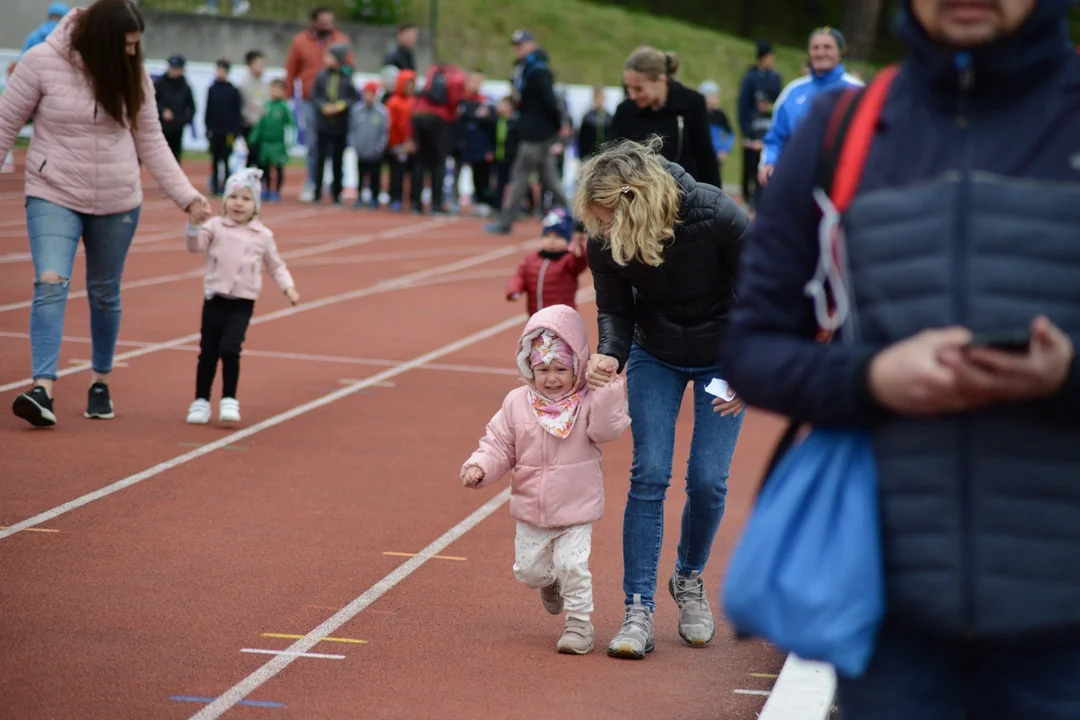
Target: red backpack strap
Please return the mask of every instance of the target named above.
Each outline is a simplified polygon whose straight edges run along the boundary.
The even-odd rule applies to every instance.
[[[829,121],[823,143],[819,180],[820,186],[828,190],[830,198],[837,210],[842,213],[851,205],[861,180],[864,166],[875,134],[877,122],[888,94],[889,87],[901,69],[897,63],[884,67],[865,88],[853,88],[846,91],[839,98]]]
[[[830,199],[839,214],[845,212],[855,197],[876,130],[876,125],[892,82],[900,70],[900,65],[894,64],[882,69],[867,87],[849,89],[842,93],[835,106],[826,129],[819,161],[818,184],[828,190]],[[834,338],[831,332],[819,330],[817,341],[828,343]],[[833,247],[834,261],[839,263],[839,247]],[[827,290],[830,306],[832,305],[831,290]]]

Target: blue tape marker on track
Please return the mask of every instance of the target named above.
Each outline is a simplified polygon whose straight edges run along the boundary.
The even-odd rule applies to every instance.
[[[285,703],[265,701],[249,700],[244,699],[236,704],[262,707],[284,707]],[[213,702],[216,698],[192,696],[173,696],[169,699],[176,701],[189,702],[208,703]]]

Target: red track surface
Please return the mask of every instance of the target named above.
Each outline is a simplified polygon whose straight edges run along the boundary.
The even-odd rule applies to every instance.
[[[262,633],[305,635],[408,560],[392,553],[417,553],[504,489],[505,482],[480,492],[463,489],[456,475],[505,393],[516,385],[511,354],[519,324],[389,380],[275,425],[0,541],[0,715],[13,718],[188,718],[205,704],[172,700],[173,696],[217,697],[275,657],[241,649],[283,650],[295,641]],[[56,389],[58,428],[33,431],[5,409],[17,390],[4,392],[0,412],[0,525],[11,525],[335,391],[343,379],[360,380],[507,320],[524,309],[502,300],[503,284],[538,225],[523,222],[512,238],[486,236],[475,219],[444,221],[378,212],[311,207],[289,200],[264,212],[285,255],[344,238],[343,246],[289,261],[305,304],[423,271],[426,283],[365,294],[258,321],[289,306],[268,280],[245,346],[240,392],[244,422],[237,428],[187,426],[183,419],[193,391],[197,339],[131,358],[113,374],[115,421],[84,421],[86,371],[60,379]],[[656,652],[643,662],[615,661],[602,652],[621,621],[621,522],[631,451],[629,433],[605,454],[609,507],[594,535],[597,652],[582,658],[554,653],[562,621],[544,613],[536,595],[516,583],[511,572],[513,524],[505,504],[446,549],[426,563],[330,635],[367,643],[319,642],[311,652],[346,655],[344,660],[299,657],[247,697],[281,707],[236,706],[225,716],[280,718],[754,718],[765,698],[735,690],[768,690],[783,658],[761,642],[737,643],[725,627],[705,650],[685,647],[675,633],[676,608],[660,582]],[[147,201],[126,271],[120,355],[198,332],[202,258],[183,250],[182,216],[146,177]],[[21,172],[0,176],[0,386],[17,382],[29,375],[28,307],[2,308],[31,299],[32,264],[16,255],[26,251]],[[720,577],[778,426],[775,419],[751,412],[736,454],[727,511],[706,576],[714,607]],[[692,416],[687,402],[680,423],[660,575],[665,578],[674,561]],[[61,369],[90,356],[87,299],[69,300]],[[590,328],[595,328],[595,309],[587,302],[580,307]],[[86,287],[78,260],[72,290]],[[203,178],[202,163],[188,165],[190,177]]]

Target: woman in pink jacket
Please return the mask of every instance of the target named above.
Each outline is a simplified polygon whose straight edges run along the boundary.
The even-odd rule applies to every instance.
[[[614,442],[630,424],[624,381],[620,376],[597,391],[586,388],[586,367],[590,356],[586,331],[579,313],[566,305],[552,305],[531,317],[518,343],[516,360],[527,385],[510,392],[489,424],[478,449],[461,468],[462,483],[470,487],[485,487],[512,470],[510,512],[517,523],[514,574],[528,588],[539,589],[543,606],[551,615],[566,611],[565,629],[556,647],[560,653],[585,654],[593,650],[595,634],[589,617],[593,610],[591,575],[588,568],[592,525],[604,515],[604,497],[600,444]]]
[[[159,124],[152,83],[144,67],[140,43],[145,21],[131,0],[97,0],[88,8],[71,10],[45,41],[24,54],[0,99],[0,157],[7,153],[25,122],[33,115],[35,131],[27,154],[26,193],[27,229],[36,277],[30,320],[33,388],[14,399],[13,410],[18,416],[39,427],[56,425],[53,398],[69,285],[80,236],[85,247],[92,344],[92,381],[85,418],[114,418],[108,383],[121,319],[120,284],[126,256],[137,227],[142,201],[139,159],[175,203],[188,212],[192,222],[204,222],[210,215],[210,206],[186,178],[168,148]]]

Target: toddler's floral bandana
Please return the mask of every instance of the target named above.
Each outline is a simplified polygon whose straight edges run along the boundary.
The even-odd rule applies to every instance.
[[[552,400],[533,390],[529,394],[530,401],[539,423],[546,431],[559,438],[567,438],[572,430],[585,390],[584,388],[558,400]],[[558,362],[577,372],[574,353],[570,346],[554,332],[545,329],[532,339],[529,361],[531,367]]]

